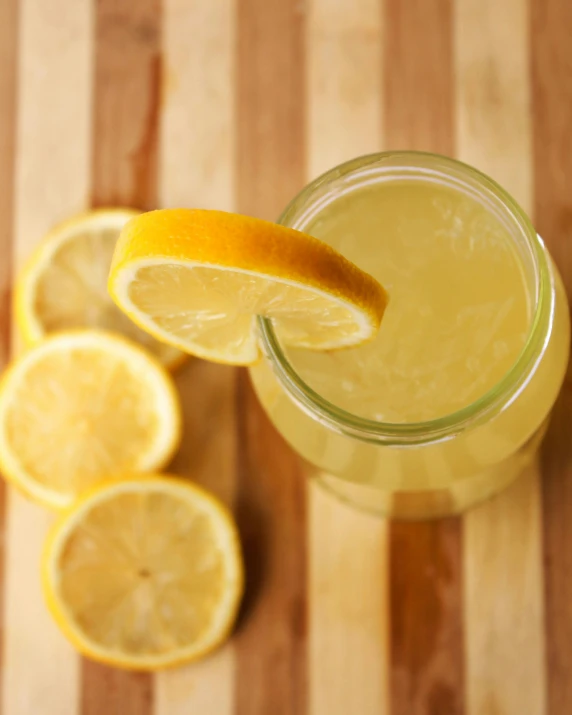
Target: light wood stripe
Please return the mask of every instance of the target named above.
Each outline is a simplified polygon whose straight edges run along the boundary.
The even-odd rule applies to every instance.
[[[528,0],[505,0],[502,4],[491,0],[455,0],[455,57],[457,85],[456,119],[459,157],[489,174],[500,183],[529,211],[532,207],[531,123],[530,106],[528,12]]]
[[[161,205],[168,207],[192,206],[230,210],[234,207],[234,165],[235,45],[236,15],[235,0],[163,0],[163,86],[161,108],[159,175],[159,196]]]
[[[538,475],[534,468],[500,496],[468,513],[465,519],[464,569],[465,573],[465,614],[467,681],[467,710],[469,715],[488,713],[544,715],[545,711],[545,681],[542,583],[540,555],[540,521]]]
[[[344,505],[312,483],[309,493],[309,710],[312,715],[340,715],[351,712],[369,715],[388,713],[387,539],[387,526],[383,520],[366,516]],[[309,5],[306,44],[308,71],[307,100],[308,148],[307,152],[309,173],[312,177],[345,160],[378,150],[381,144],[381,108],[382,16],[378,0],[341,0],[333,4],[327,0],[314,0]]]
[[[391,715],[411,715],[446,712],[458,715],[464,712],[464,700],[461,554],[462,536],[460,518],[422,523],[393,523],[390,528]],[[454,93],[452,35],[453,5],[449,0],[416,0],[406,3],[395,0],[385,0],[385,92],[383,101],[385,113],[385,146],[391,149],[416,149],[452,155],[455,151],[453,112]]]
[[[562,274],[569,298],[572,294],[572,195],[570,189],[570,178],[572,174],[572,149],[570,128],[572,124],[572,4],[563,0],[532,0],[530,30],[532,49],[533,148],[535,177],[535,216],[537,227],[547,244]],[[546,587],[547,687],[548,715],[572,712],[572,549],[572,441],[570,437],[572,410],[571,373],[570,368],[555,412],[542,454],[543,491],[544,561]]]
[[[234,198],[234,3],[228,0],[211,0],[208,4],[198,0],[165,0],[163,4],[163,42],[164,80],[159,157],[159,197],[162,206],[197,206],[233,210]],[[235,370],[199,360],[193,360],[178,374],[177,379],[183,402],[185,431],[180,452],[173,466],[173,470],[200,482],[233,507],[236,479]],[[157,674],[154,715],[233,714],[235,658],[233,641],[207,660],[189,667]],[[201,28],[193,34],[193,41],[189,42],[189,28]]]
[[[93,206],[119,205],[154,208],[157,201],[157,148],[161,83],[161,16],[159,0],[97,0],[93,25],[95,29],[95,48],[93,126],[92,201]],[[82,666],[81,715],[150,715],[153,708],[153,679],[150,675],[126,673],[84,660]]]
[[[53,223],[86,206],[88,196],[90,113],[91,40],[91,4],[86,0],[79,0],[71,5],[64,0],[56,0],[48,5],[40,0],[24,0],[20,3],[17,131],[16,194],[14,251],[17,268],[33,246]],[[6,533],[6,563],[4,624],[4,679],[2,697],[2,711],[8,715],[28,715],[32,712],[41,712],[46,715],[76,715],[78,699],[78,658],[52,622],[44,605],[39,580],[38,564],[45,530],[53,517],[11,491],[8,497]]]
[[[388,672],[387,531],[385,522],[379,518],[362,514],[340,503],[316,484],[310,488],[310,566],[310,635],[310,714],[315,715],[343,715],[354,712],[364,715],[382,715],[389,712]]]
[[[383,53],[382,14],[378,0],[311,0],[307,4],[308,15],[306,37],[307,73],[307,111],[308,143],[307,154],[308,172],[310,179],[342,162],[380,149],[382,133],[382,109],[381,86]]]
[[[464,561],[465,585],[465,613],[468,715],[498,712],[508,715],[524,713],[544,714],[545,689],[542,576],[540,547],[541,529],[537,473],[533,470],[510,490],[466,515]],[[455,33],[458,91],[457,120],[460,157],[488,173],[511,192],[525,208],[530,209],[532,181],[530,119],[528,111],[530,98],[528,69],[529,59],[527,1],[517,0],[497,3],[492,0],[457,0]]]

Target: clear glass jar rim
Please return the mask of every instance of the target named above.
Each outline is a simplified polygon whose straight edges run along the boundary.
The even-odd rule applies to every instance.
[[[395,165],[395,168],[428,168],[448,174],[463,175],[500,200],[524,236],[534,264],[537,299],[526,341],[513,366],[498,383],[478,399],[456,412],[429,421],[404,423],[380,422],[355,415],[328,401],[309,386],[298,374],[285,355],[271,321],[263,317],[258,318],[259,330],[264,354],[285,391],[308,414],[338,432],[367,441],[397,444],[418,444],[452,437],[468,427],[482,422],[503,410],[516,399],[534,372],[548,342],[553,312],[552,277],[545,247],[527,215],[514,199],[491,178],[469,165],[441,155],[412,151],[396,151],[365,155],[336,166],[315,179],[299,192],[285,209],[277,221],[282,224],[292,226],[287,219],[295,206],[302,204],[317,190],[338,178],[349,175],[371,165],[402,161],[404,166]]]

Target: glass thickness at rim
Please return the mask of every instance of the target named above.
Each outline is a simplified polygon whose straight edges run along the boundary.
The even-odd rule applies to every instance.
[[[529,380],[542,356],[550,335],[553,308],[551,276],[545,248],[526,214],[512,197],[491,178],[466,164],[443,156],[423,152],[399,151],[366,155],[349,161],[333,168],[312,181],[291,201],[277,221],[281,224],[296,228],[296,210],[311,201],[313,195],[337,180],[377,168],[409,172],[420,171],[430,180],[441,176],[478,189],[484,198],[489,197],[501,206],[512,225],[512,231],[518,230],[532,258],[534,269],[536,304],[525,344],[512,367],[499,382],[477,400],[456,412],[428,421],[404,423],[380,422],[360,417],[338,407],[314,391],[298,374],[288,360],[281,346],[271,321],[263,317],[257,318],[263,351],[281,385],[302,410],[335,431],[363,441],[404,446],[427,443],[454,437],[469,426],[476,426],[508,407],[518,396]]]

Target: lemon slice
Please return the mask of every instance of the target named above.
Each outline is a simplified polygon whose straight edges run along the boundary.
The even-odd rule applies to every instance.
[[[265,221],[218,211],[174,209],[151,212],[134,217],[123,229],[116,248],[109,279],[109,290],[116,303],[134,322],[157,338],[202,358],[230,364],[251,364],[259,358],[256,315],[266,316],[274,321],[282,339],[289,344],[317,350],[339,349],[372,339],[378,329],[387,300],[385,292],[377,282],[324,243],[300,232]]]
[[[129,209],[99,209],[76,216],[57,226],[45,236],[33,253],[17,281],[15,299],[17,323],[27,344],[32,346],[53,332],[86,327],[100,328],[120,333],[142,344],[158,356],[167,367],[174,368],[182,361],[183,354],[174,348],[156,341],[147,333],[139,329],[116,308],[107,291],[107,278],[114,250],[121,228],[139,212]]]
[[[226,638],[234,622],[243,586],[243,571],[237,531],[226,508],[202,489],[174,478],[155,477],[117,483],[94,490],[60,518],[48,538],[42,562],[43,582],[48,607],[64,633],[78,650],[87,656],[110,665],[139,670],[154,670],[188,662],[204,656]]]
[[[161,467],[169,460],[179,441],[181,428],[180,406],[171,377],[147,351],[124,339],[108,333],[86,330],[55,335],[36,346],[9,367],[0,383],[0,470],[13,484],[44,505],[56,508],[66,507],[83,491],[104,478],[129,471],[152,471]]]

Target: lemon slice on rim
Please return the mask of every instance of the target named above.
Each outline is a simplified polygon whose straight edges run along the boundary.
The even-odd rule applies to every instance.
[[[153,477],[103,486],[88,494],[58,521],[48,538],[42,561],[42,580],[49,609],[64,633],[78,650],[87,656],[110,665],[139,670],[155,670],[196,660],[214,649],[227,637],[234,622],[243,588],[243,570],[237,531],[229,512],[215,498],[196,486],[175,478]]]
[[[30,350],[10,366],[0,381],[0,469],[6,478],[32,498],[49,507],[62,508],[73,502],[81,492],[100,481],[126,472],[155,471],[168,463],[180,440],[181,428],[180,406],[172,379],[155,358],[134,343],[109,333],[86,330],[59,334],[47,339]]]
[[[262,220],[219,211],[173,209],[149,212],[133,218],[123,229],[114,254],[109,281],[109,291],[118,306],[136,323],[155,337],[191,354],[214,361],[235,364],[252,364],[260,357],[257,335],[256,315],[273,319],[282,340],[291,345],[319,350],[329,350],[352,346],[371,339],[378,330],[387,300],[385,292],[378,282],[321,241],[298,231]]]
[[[124,208],[103,208],[83,213],[55,226],[36,247],[16,282],[15,301],[16,321],[26,343],[31,346],[55,332],[79,328],[99,328],[116,332],[140,343],[158,356],[162,363],[172,369],[182,362],[184,355],[174,348],[157,341],[133,324],[114,304],[107,291],[107,279],[113,253],[120,231],[127,222],[140,212]]]

